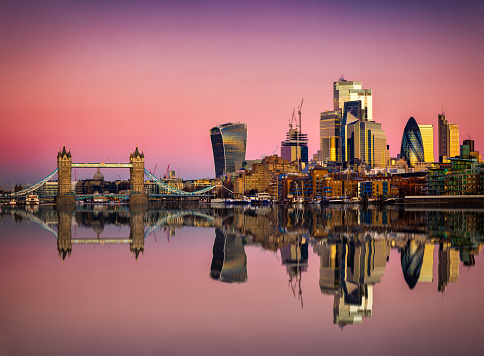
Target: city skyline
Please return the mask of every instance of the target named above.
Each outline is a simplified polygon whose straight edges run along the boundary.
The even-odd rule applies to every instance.
[[[478,68],[484,49],[479,45],[484,29],[479,19],[484,9],[482,4],[469,1],[461,4],[408,2],[396,4],[374,1],[371,6],[351,1],[339,4],[311,2],[271,2],[236,5],[213,1],[199,3],[155,4],[150,2],[103,4],[86,2],[81,4],[27,1],[0,5],[1,46],[0,69],[2,102],[0,111],[2,133],[0,164],[4,189],[14,183],[33,183],[55,170],[57,150],[64,144],[71,150],[74,162],[129,162],[128,152],[137,144],[146,153],[146,168],[170,165],[186,179],[214,176],[213,156],[207,130],[226,121],[247,123],[247,160],[271,153],[285,135],[291,113],[303,96],[302,133],[309,135],[309,158],[319,150],[319,114],[333,107],[332,84],[343,75],[348,80],[361,82],[373,92],[373,120],[383,125],[392,158],[399,152],[402,132],[409,117],[414,117],[419,124],[437,126],[437,115],[444,111],[448,120],[458,125],[461,141],[469,135],[475,142],[476,150],[484,151],[484,138],[476,130],[479,116],[477,106],[461,104],[479,101],[480,82],[484,75]],[[367,31],[365,41],[350,41],[359,30]],[[349,55],[341,38],[347,38],[357,56]],[[108,180],[117,178],[116,170],[102,170]],[[434,157],[438,157],[437,133],[434,129]],[[93,175],[87,169],[79,179]],[[125,179],[129,174],[119,171]]]

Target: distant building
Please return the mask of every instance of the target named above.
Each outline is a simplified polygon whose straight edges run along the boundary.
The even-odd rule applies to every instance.
[[[422,138],[420,131],[419,126],[414,118],[410,117],[404,129],[402,138],[401,147],[400,157],[405,160],[411,166],[415,166],[415,162],[424,162],[424,148]]]
[[[301,160],[301,162],[308,163],[308,139],[306,134],[301,134],[299,128],[294,129],[291,124],[289,130],[286,135],[286,140],[281,142],[281,157],[286,160],[290,162]]]
[[[346,162],[353,164],[358,161],[365,163],[372,167],[385,168],[389,159],[389,152],[386,139],[386,134],[381,128],[381,124],[371,121],[360,121],[358,120],[350,124],[346,125],[346,145]]]
[[[424,161],[427,162],[435,162],[434,156],[433,135],[434,131],[433,130],[433,125],[418,125],[419,127],[422,139],[423,146],[424,152]]]
[[[261,163],[253,163],[251,169],[242,171],[233,177],[234,187],[234,195],[241,195],[250,190],[256,190],[259,192],[267,191],[274,176],[280,174],[297,172],[298,168],[297,165],[275,155],[269,156],[262,159]]]
[[[444,114],[443,113],[438,115],[438,123],[439,145],[439,162],[445,162],[447,158],[451,157],[455,157],[459,155],[459,130],[457,125],[455,124],[448,123]]]
[[[341,162],[341,115],[339,111],[325,111],[320,114],[320,149],[317,154],[317,160],[327,162]]]
[[[467,159],[474,159],[478,162],[476,163],[481,163],[481,156],[479,153],[479,151],[475,151],[474,148],[474,140],[468,139],[470,140],[464,140],[462,145],[460,147],[460,158]]]
[[[348,150],[348,125],[352,124],[358,121],[362,121],[361,106],[361,101],[349,101],[344,103],[344,108],[342,116],[340,135],[341,147],[341,156],[342,162],[348,162],[351,155]]]
[[[251,169],[252,165],[255,164],[261,163],[263,161],[260,159],[256,159],[254,160],[250,160],[236,161],[235,164],[235,170],[237,171],[241,169]]]
[[[362,89],[362,82],[358,81],[348,81],[341,77],[338,81],[333,83],[334,107],[334,111],[338,111],[342,114],[344,107],[344,103],[350,101],[361,101],[362,120],[366,120],[370,121],[373,120],[372,109],[372,91],[369,89]]]
[[[210,133],[213,152],[216,177],[235,172],[235,162],[245,160],[247,137],[247,125],[243,123],[228,123],[219,125],[210,129]]]

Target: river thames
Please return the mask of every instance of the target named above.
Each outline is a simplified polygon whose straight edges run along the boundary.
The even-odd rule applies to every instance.
[[[399,355],[480,353],[483,333],[483,277],[484,209],[380,208],[261,207],[251,208],[172,207],[136,209],[120,205],[84,205],[72,210],[56,210],[51,206],[2,208],[0,216],[0,278],[2,285],[0,297],[0,355],[205,355],[222,354],[239,355],[352,354],[365,355],[386,354]]]

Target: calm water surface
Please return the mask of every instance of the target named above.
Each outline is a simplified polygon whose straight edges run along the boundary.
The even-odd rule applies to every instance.
[[[299,208],[216,209],[212,208],[130,210],[124,206],[82,206],[73,211],[61,211],[44,206],[33,208],[2,208],[0,225],[0,355],[190,355],[227,354],[231,355],[264,354],[290,355],[301,354],[385,354],[400,355],[432,353],[446,355],[482,352],[484,310],[482,306],[484,262],[481,250],[484,239],[484,210],[397,209]]]

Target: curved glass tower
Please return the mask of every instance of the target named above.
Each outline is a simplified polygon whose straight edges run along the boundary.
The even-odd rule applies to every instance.
[[[416,121],[413,117],[410,117],[405,127],[403,134],[401,146],[401,151],[400,155],[402,159],[406,160],[409,165],[414,166],[416,162],[424,162],[424,148],[422,138],[419,127]]]
[[[247,125],[243,123],[228,123],[219,125],[210,129],[210,133],[213,152],[216,178],[225,174],[235,172],[235,161],[245,161],[247,134]]]

